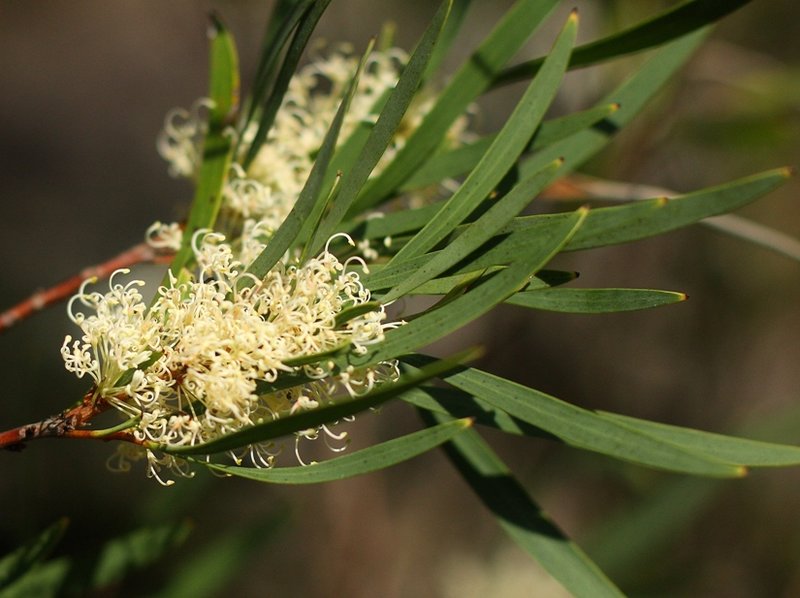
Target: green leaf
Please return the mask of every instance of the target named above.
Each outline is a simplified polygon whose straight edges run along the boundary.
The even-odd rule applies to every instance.
[[[351,214],[360,213],[375,205],[394,191],[423,163],[440,144],[452,124],[483,91],[487,89],[504,64],[512,57],[539,25],[556,4],[556,0],[520,0],[508,11],[487,38],[452,78],[420,125],[410,137],[405,145],[381,174],[370,182],[353,205]]]
[[[452,0],[445,0],[437,11],[409,60],[369,136],[353,169],[345,173],[336,199],[306,248],[312,256],[337,229],[337,228],[390,142],[417,90],[424,72],[447,17]]]
[[[716,491],[722,487],[722,481],[696,478],[670,478],[653,489],[645,500],[618,514],[605,517],[598,529],[594,529],[584,543],[587,551],[604,570],[622,582],[636,576],[643,569],[648,569],[660,562],[666,551],[675,546],[679,546],[680,534],[691,522],[701,516]]]
[[[599,107],[611,103],[619,103],[620,109],[595,126],[570,136],[543,149],[534,155],[520,162],[520,176],[526,176],[541,169],[545,165],[562,156],[566,162],[562,168],[562,174],[575,169],[609,142],[641,109],[646,103],[674,74],[685,62],[705,37],[707,31],[701,30],[673,42],[661,49],[642,65],[637,72],[599,102]]]
[[[752,467],[775,467],[800,465],[800,447],[752,440],[659,423],[606,412],[598,412],[599,416],[636,431],[644,433],[650,436],[720,460]]]
[[[715,22],[745,5],[752,0],[728,0],[724,2],[717,0],[693,0],[666,11],[653,18],[630,28],[607,37],[578,47],[573,54],[569,68],[579,68],[660,45],[697,30]],[[497,86],[530,78],[541,68],[543,57],[508,68],[497,77],[493,85]]]
[[[148,566],[161,560],[165,553],[184,542],[192,526],[186,523],[141,529],[109,542],[97,553],[75,558],[61,558],[49,561],[35,569],[4,591],[3,598],[19,598],[68,595],[79,596],[89,595],[89,591],[105,588],[118,581],[131,571]]]
[[[476,166],[496,138],[497,134],[491,134],[471,143],[433,156],[428,160],[402,184],[399,190],[405,192],[436,184],[445,179],[459,176],[469,172]],[[568,137],[598,123],[618,110],[619,104],[608,104],[594,107],[587,110],[543,122],[536,132],[531,143],[526,148],[527,152],[535,151]]]
[[[407,294],[413,289],[439,275],[479,248],[490,239],[517,214],[524,209],[541,190],[549,183],[560,166],[560,161],[556,161],[549,167],[533,176],[527,178],[513,187],[510,192],[496,202],[461,234],[422,266],[418,268],[390,291],[382,300],[388,302]],[[384,275],[391,273],[392,263],[402,263],[402,249],[385,269]],[[440,215],[445,220],[449,219],[446,206],[431,222],[432,225]],[[404,248],[408,248],[419,236],[425,233],[427,227]],[[451,230],[454,225],[451,220]]]
[[[168,584],[159,592],[152,595],[158,598],[198,598],[220,596],[238,576],[248,576],[248,560],[255,556],[262,547],[275,539],[276,532],[286,518],[286,514],[282,512],[268,514],[255,522],[248,521],[246,525],[237,526],[220,537],[214,538],[209,545],[199,550],[193,550],[189,561],[171,569]]]
[[[536,309],[559,312],[591,314],[629,311],[647,309],[683,301],[687,297],[683,293],[667,291],[643,289],[590,289],[548,288],[520,292],[508,298],[505,303]]]
[[[26,542],[14,551],[0,559],[0,590],[6,588],[28,572],[35,566],[46,558],[63,536],[68,524],[67,518],[62,518],[34,538]]]
[[[566,536],[532,499],[507,467],[474,430],[469,430],[450,441],[444,448],[450,460],[487,509],[497,518],[498,522],[514,541],[537,561],[574,596],[591,598],[623,595],[616,587],[586,555],[583,551]],[[435,419],[423,413],[423,419],[431,426]],[[535,588],[529,588],[531,595],[536,593]]]
[[[329,4],[331,0],[315,0],[299,21],[270,94],[262,111],[257,131],[242,162],[243,169],[247,170],[265,141],[274,121],[277,112],[281,105],[290,81],[296,70],[303,52],[319,20]]]
[[[320,148],[309,176],[293,208],[281,224],[259,256],[249,266],[247,271],[261,280],[292,245],[306,222],[318,219],[325,201],[320,192],[323,188],[323,182],[333,153],[335,148],[344,118],[356,89],[358,81],[375,42],[370,42],[364,55],[361,60]],[[249,278],[243,278],[242,282],[253,281]]]
[[[193,254],[191,242],[196,230],[213,227],[222,201],[222,191],[232,159],[232,137],[229,130],[237,115],[239,96],[239,82],[238,57],[233,37],[220,20],[212,15],[210,58],[210,71],[209,92],[212,105],[209,111],[209,124],[203,147],[202,162],[200,166],[194,196],[179,250],[170,265],[170,272],[178,278],[182,268],[187,265]],[[166,286],[170,281],[169,272],[161,283]]]
[[[477,165],[457,191],[431,221],[396,254],[392,262],[420,255],[433,247],[474,211],[477,207],[495,188],[512,167],[537,128],[560,84],[577,32],[577,13],[573,12],[555,43],[542,70],[532,82],[495,140]],[[509,204],[517,209],[514,213],[503,215],[504,210],[496,209],[491,210],[492,233],[526,205],[533,198],[524,191],[518,194],[510,193],[513,199]],[[536,193],[548,183],[556,170],[551,168],[550,176],[536,181],[531,190]],[[437,266],[444,266],[438,273],[446,269],[446,260],[452,256],[448,255]],[[475,228],[487,227],[487,222],[483,222]],[[421,273],[417,282],[425,282]],[[530,177],[525,177],[525,182],[530,183]]]
[[[461,362],[473,358],[475,351],[468,351],[447,359],[436,361],[413,375],[403,376],[396,382],[383,384],[363,396],[338,402],[252,426],[212,441],[192,446],[178,447],[154,447],[169,454],[184,455],[204,455],[228,451],[273,439],[335,421],[378,406],[429,379],[452,369]]]
[[[286,467],[265,469],[202,463],[219,472],[263,482],[287,484],[310,484],[339,480],[387,468],[417,456],[438,446],[464,431],[472,424],[470,419],[461,419],[423,430],[339,457],[322,462],[299,467]]]
[[[746,473],[743,467],[639,431],[541,392],[492,375],[473,368],[465,368],[459,372],[441,377],[448,383],[496,409],[553,435],[572,446],[601,453],[615,458],[669,471],[714,477],[738,477]],[[404,360],[414,365],[424,364],[425,360],[415,356]]]
[[[368,348],[368,352],[362,356],[347,355],[348,363],[356,366],[390,359],[424,346],[456,330],[485,313],[527,284],[530,275],[541,269],[565,244],[580,226],[586,214],[586,210],[580,209],[572,214],[567,220],[531,236],[527,252],[521,255],[507,268],[494,274],[487,280],[441,308],[428,311],[407,324],[386,332],[384,342]]]
[[[671,199],[662,198],[606,208],[592,210],[583,229],[572,238],[565,250],[577,250],[622,243],[659,234],[692,224],[704,218],[736,210],[771,191],[785,182],[791,175],[789,168],[779,168]]]
[[[270,83],[275,75],[275,70],[283,48],[292,32],[306,13],[314,0],[290,0],[277,2],[269,21],[255,74],[246,116],[239,128],[240,133],[244,131],[253,119],[266,94]]]

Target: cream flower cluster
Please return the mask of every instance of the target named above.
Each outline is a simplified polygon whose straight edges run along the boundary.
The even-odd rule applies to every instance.
[[[236,156],[229,180],[224,188],[222,220],[231,219],[235,225],[250,219],[262,221],[267,232],[276,230],[292,209],[313,165],[313,161],[334,118],[345,90],[356,69],[358,59],[345,44],[325,57],[319,57],[303,68],[292,78],[267,139],[246,172],[239,163],[244,156]],[[369,57],[340,132],[340,140],[347,139],[359,123],[376,121],[375,110],[386,93],[395,86],[408,57],[404,51],[393,48],[374,52]],[[157,144],[160,154],[168,161],[170,173],[176,176],[192,177],[196,174],[201,158],[200,146],[206,127],[201,113],[208,100],[199,100],[190,110],[176,109],[168,114]],[[406,143],[432,105],[433,97],[423,94],[413,101],[375,172],[380,171]],[[462,118],[451,129],[449,139],[455,144],[463,135],[467,119]],[[245,150],[256,133],[256,123],[252,124],[243,134],[241,146]]]
[[[345,309],[369,302],[370,295],[353,266],[361,260],[353,257],[343,263],[327,250],[302,265],[279,262],[261,281],[247,274],[232,248],[220,234],[205,231],[195,236],[193,246],[198,267],[194,280],[175,280],[160,289],[149,310],[139,290],[145,283],[136,280],[122,284],[112,277],[107,293],[89,292],[87,282],[69,304],[69,315],[84,334],[76,341],[67,335],[61,350],[66,368],[78,376],[93,378],[96,394],[131,420],[134,438],[154,448],[126,445],[118,455],[117,468],[129,469],[131,459],[147,457],[149,474],[163,482],[158,472],[164,467],[180,475],[188,475],[186,462],[157,450],[156,446],[179,447],[207,442],[257,423],[321,405],[342,394],[358,395],[397,375],[397,363],[386,363],[356,371],[351,369],[334,375],[325,359],[296,368],[287,363],[294,359],[349,347],[356,353],[381,340],[388,326],[382,306],[341,323],[336,318]],[[282,373],[302,371],[312,379],[310,383],[267,395],[258,394],[257,381],[274,382]],[[271,446],[258,445],[231,456],[238,462],[247,455],[255,466],[271,466],[275,454]],[[322,437],[343,441],[346,434],[336,434],[328,427],[303,431],[296,439]],[[254,235],[246,235],[242,242],[253,251],[263,248]],[[88,308],[89,315],[77,310],[78,304]]]

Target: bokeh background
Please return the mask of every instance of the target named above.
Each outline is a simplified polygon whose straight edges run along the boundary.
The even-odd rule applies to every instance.
[[[154,148],[167,109],[188,105],[206,89],[206,12],[216,8],[236,34],[247,85],[271,1],[24,2],[0,0],[0,281],[0,307],[138,243],[150,222],[182,217],[191,193],[188,183],[171,179]],[[103,596],[153,595],[178,565],[234,528],[268,529],[224,591],[243,596],[559,596],[560,589],[510,543],[439,452],[430,454],[391,470],[348,481],[307,488],[277,487],[204,476],[164,490],[138,472],[115,476],[104,469],[112,447],[86,442],[44,441],[33,443],[22,453],[0,453],[0,552],[7,551],[63,515],[71,518],[70,530],[55,556],[87,551],[142,524],[191,519],[196,527],[187,543],[158,567],[133,576]],[[664,288],[688,292],[690,301],[655,311],[587,318],[502,308],[435,349],[442,353],[479,342],[488,348],[481,367],[581,405],[723,432],[747,431],[751,436],[800,443],[800,308],[800,264],[698,226],[657,240],[570,256],[557,266],[581,271],[581,284]],[[545,442],[486,435],[542,505],[630,591],[644,595],[746,597],[800,596],[800,470],[758,471],[743,480],[705,483],[651,472]],[[725,20],[693,61],[617,141],[583,170],[594,175],[687,191],[800,160],[800,6],[788,0],[753,3]],[[0,429],[36,420],[79,398],[86,385],[65,373],[58,351],[65,334],[75,332],[59,306],[0,336]],[[360,49],[387,19],[396,22],[398,44],[411,48],[436,6],[424,0],[334,0],[318,32],[329,41],[351,41]],[[671,3],[656,0],[564,2],[519,59],[544,52],[571,8],[579,6],[582,40],[587,41],[640,20]],[[638,56],[570,74],[552,114],[588,107],[643,59]],[[799,183],[792,181],[741,214],[800,237]],[[351,428],[355,447],[419,427],[414,414],[400,404],[363,417]],[[482,0],[474,5],[449,66],[469,52],[511,2]],[[513,86],[486,96],[473,123],[482,131],[497,130],[522,89]],[[658,496],[666,496],[663,517],[648,521],[632,536],[619,538],[623,523]],[[640,546],[631,539],[647,534],[660,540]]]

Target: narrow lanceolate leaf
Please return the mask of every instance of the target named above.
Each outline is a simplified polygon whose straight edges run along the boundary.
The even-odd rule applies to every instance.
[[[679,302],[687,299],[685,294],[677,292],[643,289],[590,289],[547,288],[535,290],[528,290],[517,293],[505,301],[507,303],[530,308],[558,312],[591,314],[620,312],[647,309]]]
[[[238,57],[233,39],[230,33],[216,17],[212,17],[210,59],[210,71],[209,92],[212,103],[209,113],[208,131],[203,144],[202,162],[199,169],[194,197],[183,236],[181,246],[170,266],[170,271],[177,277],[192,255],[191,241],[195,232],[200,229],[213,227],[221,204],[223,187],[231,163],[233,138],[229,130],[237,116],[239,97],[239,82]],[[164,280],[164,284],[169,284],[168,274]]]
[[[353,169],[345,174],[338,194],[329,212],[324,218],[308,245],[309,253],[313,255],[337,229],[340,223],[389,144],[420,84],[424,72],[448,15],[452,0],[445,0],[437,11],[410,58],[369,136]]]
[[[5,589],[31,570],[35,566],[46,558],[63,536],[68,524],[67,519],[60,519],[37,536],[10,553],[0,559],[0,590]]]
[[[351,214],[357,214],[377,204],[401,185],[439,146],[452,124],[483,91],[539,25],[556,4],[556,0],[520,0],[509,10],[482,44],[457,72],[424,119],[382,174],[369,183],[353,206]]]
[[[619,597],[623,594],[600,570],[583,551],[564,534],[526,491],[503,462],[480,437],[474,430],[469,430],[450,441],[444,448],[451,461],[464,479],[513,540],[532,557],[573,595],[579,598]],[[422,413],[427,424],[432,425],[435,419]],[[529,594],[536,595],[536,588],[529,588]]]
[[[635,74],[601,100],[598,105],[606,105],[610,103],[620,103],[620,108],[597,126],[582,131],[549,146],[532,156],[521,161],[520,166],[520,176],[526,176],[541,169],[544,165],[560,157],[566,159],[561,174],[575,169],[609,142],[617,132],[627,124],[686,61],[692,53],[705,37],[707,31],[702,30],[674,41],[656,52],[654,56],[644,63]]]
[[[391,262],[398,262],[424,253],[446,237],[451,231],[474,211],[477,207],[494,189],[511,168],[537,129],[546,110],[560,85],[577,32],[577,13],[573,12],[555,43],[541,71],[532,82],[502,129],[483,157],[458,190],[445,205],[417,235],[397,253]],[[492,219],[505,224],[496,212]],[[520,200],[516,196],[510,205],[517,206]],[[541,186],[550,181],[546,177]],[[523,208],[524,204],[519,206],[517,212]]]
[[[393,358],[426,345],[456,330],[487,312],[506,298],[526,285],[531,275],[542,268],[564,245],[580,226],[587,210],[581,209],[572,214],[568,220],[543,232],[539,231],[531,237],[527,252],[521,255],[510,265],[444,306],[427,311],[407,324],[386,332],[384,342],[369,348],[364,356],[347,355],[348,363],[357,366]]]
[[[432,54],[423,77],[423,81],[428,82],[435,74],[456,38],[459,32],[468,11],[472,3],[472,0],[454,0],[451,7],[448,17],[439,40]]]
[[[800,465],[800,447],[752,440],[659,423],[601,411],[600,416],[635,430],[702,454],[734,463],[755,467],[773,467],[795,465]]]
[[[745,473],[744,467],[670,442],[630,428],[594,413],[535,390],[473,368],[464,368],[459,372],[442,377],[446,382],[494,408],[535,427],[553,435],[571,446],[601,453],[615,458],[669,471],[714,477],[738,477]],[[415,365],[424,364],[426,359],[416,356],[403,359]]]
[[[604,518],[598,529],[592,529],[588,538],[581,543],[601,568],[624,585],[627,580],[636,580],[644,569],[646,575],[658,568],[663,559],[682,542],[683,534],[695,521],[699,521],[712,506],[715,495],[726,486],[721,481],[701,478],[671,477],[664,480],[649,491],[642,501]]]
[[[573,54],[570,64],[570,68],[578,68],[658,46],[711,24],[719,20],[750,2],[750,0],[730,0],[723,2],[716,0],[692,0],[660,14],[635,26],[607,37],[578,47]],[[495,81],[497,86],[532,77],[541,67],[544,56],[509,68],[499,75]]]
[[[315,0],[307,11],[303,12],[284,58],[284,61],[277,75],[269,96],[262,110],[257,131],[241,165],[246,170],[255,158],[268,135],[291,79],[296,70],[303,52],[319,20],[329,4],[331,0]]]
[[[472,170],[479,162],[496,138],[497,134],[492,134],[466,145],[433,156],[427,161],[401,185],[400,190],[404,192],[436,184],[446,179],[460,176]],[[594,125],[611,115],[619,109],[619,104],[608,104],[591,108],[587,110],[543,122],[535,134],[531,143],[526,147],[526,151],[535,151]]]
[[[198,551],[195,547],[178,564],[171,566],[168,585],[156,593],[149,594],[154,598],[211,598],[222,595],[246,570],[248,560],[256,556],[265,545],[275,540],[276,532],[288,515],[284,509],[271,509],[267,515],[261,515],[254,523],[250,517],[246,525],[230,526],[231,529],[215,537]]]
[[[565,250],[585,249],[621,243],[652,236],[692,224],[704,218],[733,211],[757,199],[784,183],[792,175],[789,168],[779,168],[724,184],[671,199],[662,198],[596,210],[592,210],[582,231],[572,238]]]
[[[423,430],[323,462],[297,467],[286,467],[265,469],[202,463],[219,472],[264,482],[286,484],[310,484],[339,480],[387,468],[417,456],[434,448],[451,439],[471,426],[471,419],[461,419]]]
[[[325,199],[321,193],[328,166],[334,151],[345,115],[348,109],[367,59],[375,42],[370,42],[332,122],[320,148],[309,176],[293,208],[261,253],[248,268],[249,272],[259,279],[263,278],[292,245],[306,222],[313,218],[312,213],[321,212]],[[252,280],[246,277],[243,281]]]
[[[358,398],[343,400],[339,402],[256,425],[203,444],[181,447],[154,447],[171,454],[188,455],[204,455],[233,450],[256,443],[262,442],[332,422],[378,406],[429,379],[439,376],[455,367],[460,363],[474,357],[475,351],[469,351],[450,358],[434,362],[412,375],[403,376],[396,382],[383,384],[374,390]]]
[[[108,542],[95,554],[51,560],[35,569],[4,591],[3,598],[27,598],[33,596],[79,596],[96,595],[98,591],[119,581],[131,572],[153,564],[164,558],[165,553],[183,543],[191,529],[191,525],[185,523],[144,528]]]
[[[534,197],[551,181],[561,162],[557,161],[541,172],[520,182],[483,214],[466,230],[429,261],[395,287],[383,298],[383,302],[389,302],[402,296],[445,271],[479,248],[490,239],[507,223],[531,202]],[[385,270],[391,270],[392,261]],[[398,252],[396,259],[400,260]],[[446,209],[438,214],[443,214]]]
[[[624,243],[660,234],[695,223],[704,218],[733,211],[755,200],[784,183],[792,175],[789,168],[780,168],[740,179],[718,186],[670,199],[660,198],[630,203],[625,205],[594,209],[590,211],[583,226],[565,246],[563,251],[573,251]],[[529,235],[536,231],[541,232],[570,216],[565,214],[550,214],[516,218],[500,232],[508,234],[493,247],[471,261],[471,268],[485,268],[511,259],[524,249]]]
[[[275,75],[275,71],[283,48],[294,30],[314,0],[298,0],[286,2],[278,2],[275,6],[268,25],[253,83],[245,118],[239,130],[244,131],[252,120],[267,94],[269,86]]]

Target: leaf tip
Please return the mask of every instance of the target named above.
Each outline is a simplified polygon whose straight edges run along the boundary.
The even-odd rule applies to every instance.
[[[748,467],[744,466],[737,466],[735,469],[735,477],[740,478],[742,478],[748,475],[749,471]]]
[[[677,301],[680,302],[688,300],[689,296],[688,294],[682,292],[678,292],[677,294],[676,292],[677,297]]]
[[[786,166],[781,168],[780,167],[779,172],[786,178],[790,178],[794,176],[795,176],[797,168],[793,166]]]
[[[611,113],[613,113],[619,110],[622,106],[620,102],[613,102],[610,106]]]
[[[570,12],[568,19],[571,22],[578,22],[579,18],[578,12],[578,8],[574,7]]]
[[[220,34],[226,29],[224,24],[219,14],[215,11],[211,11],[209,14],[209,25],[207,31],[208,38],[212,40]]]
[[[467,417],[458,420],[459,424],[461,428],[466,429],[473,427],[475,421],[475,417]]]

